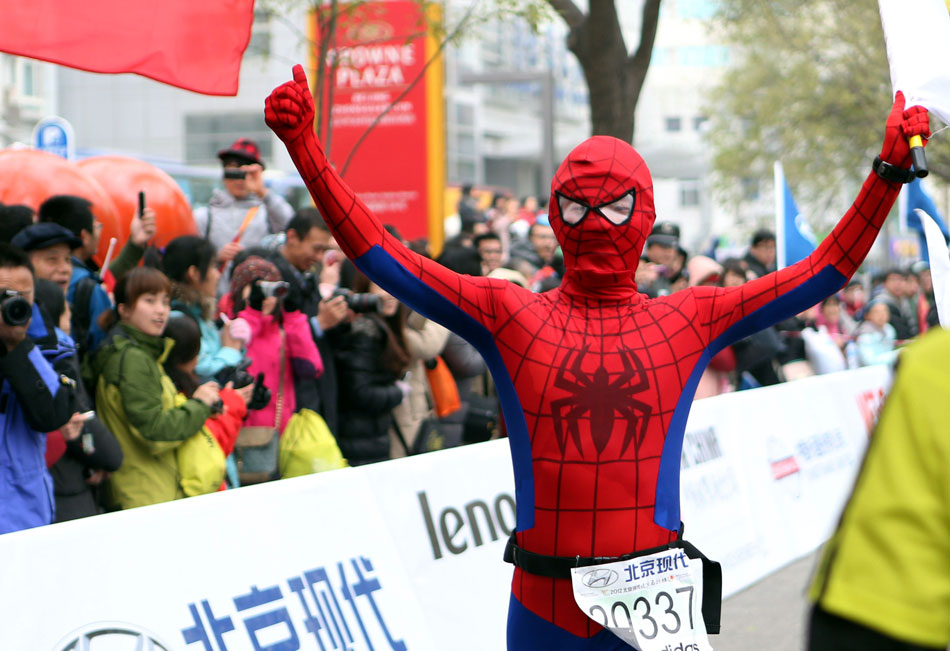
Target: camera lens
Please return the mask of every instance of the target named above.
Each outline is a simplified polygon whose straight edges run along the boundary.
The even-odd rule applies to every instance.
[[[21,296],[15,295],[4,297],[0,303],[0,312],[6,324],[12,326],[21,326],[29,322],[32,315],[32,305],[25,299]]]
[[[361,294],[351,294],[348,298],[348,302],[350,309],[357,313],[362,313],[379,312],[381,305],[380,298],[378,295],[367,293]]]

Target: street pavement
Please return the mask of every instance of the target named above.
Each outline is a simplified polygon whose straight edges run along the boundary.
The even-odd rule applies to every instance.
[[[808,606],[805,593],[818,557],[816,552],[785,567],[756,584],[724,601],[721,620],[722,634],[710,636],[710,641],[715,651],[802,651],[804,647]]]

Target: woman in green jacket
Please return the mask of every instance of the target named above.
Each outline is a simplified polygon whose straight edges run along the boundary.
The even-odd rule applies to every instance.
[[[106,487],[106,502],[113,508],[125,509],[168,501],[183,497],[174,449],[201,429],[218,399],[218,384],[213,382],[203,383],[183,405],[175,406],[177,390],[163,370],[162,364],[174,342],[161,336],[170,312],[170,281],[157,269],[143,267],[132,270],[119,281],[115,289],[116,311],[106,313],[102,323],[104,329],[114,325],[91,361],[98,415],[119,440],[125,456],[123,465],[111,478]]]

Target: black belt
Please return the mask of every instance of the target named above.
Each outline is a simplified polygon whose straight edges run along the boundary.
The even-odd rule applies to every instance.
[[[684,550],[688,558],[701,559],[703,570],[703,589],[702,612],[708,634],[718,634],[720,630],[722,587],[722,573],[720,563],[709,559],[692,544],[680,538],[666,545],[643,550],[620,556],[584,557],[577,556],[573,557],[543,555],[526,550],[517,545],[514,532],[508,539],[503,559],[530,574],[557,579],[571,579],[571,569],[582,567],[629,560],[674,548],[680,548]]]

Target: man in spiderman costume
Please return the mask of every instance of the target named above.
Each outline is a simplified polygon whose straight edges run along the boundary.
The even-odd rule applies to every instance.
[[[504,280],[459,275],[407,249],[391,236],[330,165],[313,131],[314,109],[305,73],[296,65],[292,81],[279,86],[266,100],[265,121],[286,145],[313,198],[347,256],[371,279],[415,310],[457,332],[478,348],[494,375],[509,437],[518,507],[516,531],[506,556],[515,563],[508,627],[509,649],[618,649],[630,647],[588,618],[574,603],[569,572],[570,566],[608,562],[679,542],[679,467],[684,430],[695,387],[709,359],[725,346],[812,306],[844,285],[864,259],[900,189],[912,175],[907,137],[929,134],[928,113],[919,106],[905,111],[903,94],[898,93],[887,122],[884,147],[853,206],[812,255],[797,264],[734,288],[696,287],[652,300],[638,293],[633,276],[655,219],[652,182],[646,163],[627,142],[596,135],[577,146],[560,165],[553,181],[548,214],[563,252],[566,271],[560,288],[537,295]]]

